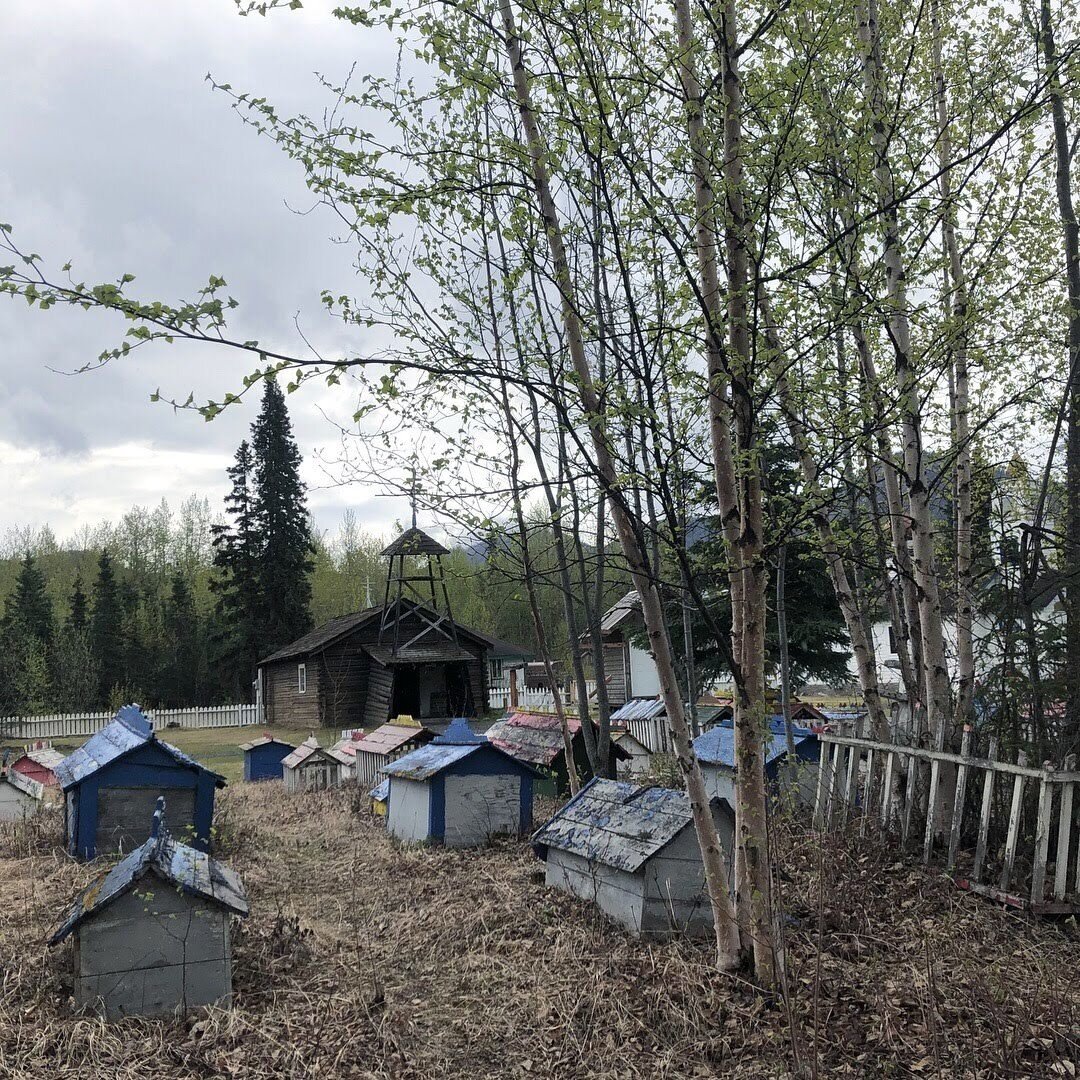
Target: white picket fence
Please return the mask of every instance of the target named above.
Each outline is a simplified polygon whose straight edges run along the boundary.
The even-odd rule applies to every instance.
[[[554,698],[550,690],[525,688],[519,685],[517,691],[517,708],[547,711],[554,711]],[[494,710],[510,710],[511,692],[508,684],[496,684],[488,686],[489,707]],[[562,693],[565,707],[576,709],[576,696],[575,687],[572,682],[570,688]],[[596,682],[588,679],[587,684],[590,701],[594,700]]]
[[[24,740],[59,737],[90,736],[102,728],[116,715],[113,711],[0,718],[0,737]],[[146,714],[158,731],[171,727],[190,728],[216,728],[251,725],[258,723],[256,704],[237,704],[171,709],[146,709]]]

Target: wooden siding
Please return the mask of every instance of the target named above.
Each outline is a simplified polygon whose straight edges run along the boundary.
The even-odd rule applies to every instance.
[[[626,648],[625,643],[619,642],[605,642],[603,651],[604,663],[603,677],[607,680],[608,695],[609,703],[613,706],[625,704],[628,698],[627,693]],[[596,676],[601,677],[599,671]]]
[[[298,691],[298,661],[290,659],[268,665],[263,668],[265,717],[267,723],[292,728],[309,730],[323,726],[320,704],[321,690],[320,666],[312,659],[306,660],[307,686],[305,694]]]
[[[389,719],[393,688],[393,676],[390,670],[372,661],[369,667],[367,694],[363,712],[364,726],[370,728],[379,727]]]
[[[195,814],[195,788],[166,788],[155,786],[104,786],[99,789],[95,849],[97,855],[119,851],[128,852],[146,841],[159,794],[165,794],[169,822],[175,822],[174,833],[182,842],[190,842],[191,837],[185,833],[191,829]]]

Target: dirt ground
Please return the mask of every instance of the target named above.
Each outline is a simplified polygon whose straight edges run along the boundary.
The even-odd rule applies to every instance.
[[[70,861],[58,848],[59,816],[44,817],[33,827],[0,830],[0,1078],[43,1078],[338,1077],[376,1078],[600,1077],[618,1080],[696,1077],[1071,1077],[1080,1066],[1080,937],[1075,924],[1043,925],[980,901],[874,843],[841,837],[822,842],[794,826],[778,828],[787,944],[788,999],[768,1002],[746,981],[714,972],[707,944],[635,942],[584,904],[542,886],[542,866],[525,843],[504,842],[476,852],[397,848],[349,791],[287,797],[278,784],[235,785],[222,794],[218,823],[222,857],[243,875],[253,910],[236,935],[234,1007],[171,1022],[132,1020],[111,1024],[72,1013],[70,945],[51,951],[42,942],[77,888],[95,871]]]

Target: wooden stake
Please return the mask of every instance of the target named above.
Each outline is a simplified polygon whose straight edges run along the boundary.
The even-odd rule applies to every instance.
[[[826,807],[827,791],[829,786],[827,777],[830,770],[829,755],[830,745],[822,738],[820,742],[819,760],[818,765],[819,772],[815,804],[814,819],[814,826],[819,830],[824,830],[826,823]]]
[[[1048,854],[1051,810],[1054,786],[1049,778],[1053,771],[1048,769],[1047,776],[1040,783],[1037,817],[1034,860],[1032,871],[1031,900],[1033,904],[1040,904],[1044,897],[1046,863]]]
[[[972,875],[972,881],[980,882],[987,847],[995,774],[992,769],[987,769],[984,778],[982,801],[975,859]],[[995,736],[990,742],[988,755],[990,762],[997,759],[998,741]]]
[[[937,803],[937,795],[939,783],[940,761],[936,758],[931,761],[930,770],[930,784],[928,798],[926,824],[923,848],[923,864],[929,863],[934,841]]]
[[[903,814],[901,837],[903,846],[907,845],[910,832],[912,814],[915,800],[915,791],[918,765],[918,759],[913,753],[908,756],[907,773],[907,781]]]
[[[1016,775],[1014,781],[1006,844],[1004,862],[999,882],[999,889],[1004,892],[1008,891],[1012,875],[1022,810],[1022,798],[1025,779],[1022,775]],[[1016,764],[1023,766],[1027,765],[1027,756],[1024,751],[1019,751]]]
[[[897,754],[889,751],[886,756],[880,816],[881,829],[887,832],[891,825],[891,813],[893,790],[893,776]]]
[[[868,822],[872,814],[872,790],[874,778],[874,762],[875,752],[871,747],[867,750],[866,763],[866,782],[863,796],[860,829],[860,835],[866,836]]]
[[[1060,902],[1065,899],[1071,843],[1073,801],[1075,784],[1070,782],[1061,785],[1061,792],[1059,804],[1059,818],[1054,885],[1054,899]],[[1074,772],[1076,765],[1076,755],[1070,755],[1065,759],[1064,766],[1066,772]],[[1080,856],[1078,856],[1078,874],[1080,874]]]
[[[957,781],[947,861],[947,868],[950,872],[955,868],[962,827],[962,819],[965,802],[967,777],[969,767],[966,763],[960,765],[957,770]],[[964,725],[961,750],[961,756],[967,759],[970,755],[972,736],[972,725]]]
[[[844,748],[839,744],[834,744],[831,766],[829,773],[829,783],[825,823],[826,829],[830,828],[835,817],[835,804],[837,784],[837,778],[840,766],[840,757]]]

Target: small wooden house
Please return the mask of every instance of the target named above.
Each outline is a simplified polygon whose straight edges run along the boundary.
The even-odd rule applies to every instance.
[[[633,698],[612,712],[610,720],[613,727],[624,728],[653,753],[666,753],[670,751],[670,740],[666,715],[666,706],[661,698]]]
[[[407,843],[434,843],[454,847],[480,846],[494,836],[527,834],[532,824],[533,781],[538,771],[497,748],[482,735],[473,732],[465,719],[455,719],[444,733],[384,768],[389,784],[387,828],[390,834]]]
[[[537,790],[542,794],[551,794],[568,791],[569,783],[562,730],[557,715],[519,712],[492,725],[487,732],[487,737],[496,747],[525,764],[546,772],[546,779]],[[568,716],[567,725],[570,734],[574,760],[579,778],[586,779],[592,776],[580,720]],[[617,762],[629,761],[630,753],[613,741],[612,752]]]
[[[603,779],[592,780],[533,836],[534,850],[546,861],[545,883],[596,904],[607,916],[637,936],[704,935],[712,931],[713,919],[705,884],[705,873],[686,793],[659,787],[644,787]],[[726,800],[712,799],[713,814],[730,866],[734,834],[734,810]]]
[[[356,780],[356,754],[365,733],[361,730],[350,730],[342,733],[342,737],[330,749],[331,754],[338,758],[342,766],[342,782]]]
[[[398,717],[395,721],[385,724],[365,735],[356,744],[353,755],[355,780],[362,786],[371,786],[376,784],[385,767],[394,761],[431,741],[436,733],[408,717]]]
[[[33,814],[41,807],[45,790],[41,783],[10,767],[5,762],[0,768],[0,822],[17,821]]]
[[[612,729],[611,734],[612,743],[629,754],[629,759],[618,763],[617,768],[618,774],[621,779],[632,779],[648,773],[651,767],[653,752],[632,733],[625,729]]]
[[[224,786],[227,781],[172,745],[156,737],[150,721],[135,704],[122,707],[111,722],[55,767],[64,795],[68,851],[84,859],[116,851],[130,851],[142,842],[158,796],[168,796],[176,834],[202,852],[209,849],[216,789]]]
[[[798,767],[792,772],[784,767],[788,763],[786,737],[783,718],[774,717],[770,722],[770,731],[765,744],[766,776],[775,791],[786,791],[794,778],[796,800],[803,805],[811,805],[816,795],[817,771],[820,749],[818,738],[809,728],[795,727],[794,732]],[[735,803],[735,769],[734,728],[729,720],[716,725],[694,740],[693,746],[710,794]]]
[[[239,745],[244,754],[244,781],[279,780],[283,778],[283,770],[282,761],[296,749],[296,745],[266,734],[258,738]]]
[[[46,789],[59,787],[59,779],[56,774],[56,768],[64,759],[64,755],[46,743],[40,741],[34,745],[26,748],[22,754],[14,759],[11,764],[12,769],[25,775],[41,784]]]
[[[283,776],[286,791],[290,793],[325,790],[340,786],[342,766],[339,758],[320,746],[316,737],[312,735],[282,760]]]
[[[369,792],[370,806],[372,813],[381,817],[386,817],[388,812],[388,806],[390,787],[390,783],[389,778],[384,778],[380,783]]]
[[[635,644],[635,639],[644,627],[644,619],[640,599],[636,590],[631,590],[602,615],[600,626],[603,648],[602,658],[593,657],[593,667],[596,678],[606,680],[609,704],[616,707],[634,698],[651,697],[660,693],[660,682],[655,662],[649,652]],[[592,634],[583,634],[581,638],[582,647],[587,653],[592,651]]]
[[[162,806],[154,814],[149,838],[81,892],[48,943],[58,945],[70,936],[74,937],[75,1005],[100,1009],[110,1019],[133,1015],[168,1016],[202,1006],[229,1003],[231,995],[232,965],[230,930],[231,917],[247,915],[248,904],[242,883],[233,872],[204,853],[170,838],[162,820]]]

